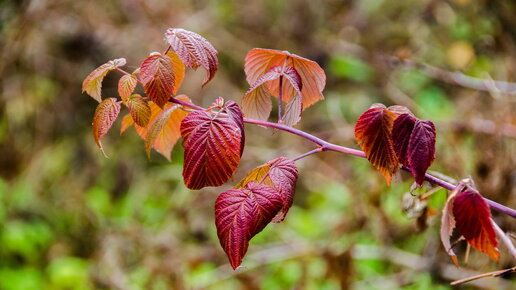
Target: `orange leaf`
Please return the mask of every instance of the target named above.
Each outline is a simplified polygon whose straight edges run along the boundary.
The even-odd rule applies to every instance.
[[[150,120],[151,114],[151,108],[141,95],[137,94],[132,94],[126,101],[126,105],[130,111],[132,118],[136,124],[142,127],[147,126]]]
[[[101,140],[104,136],[109,130],[116,119],[120,111],[121,107],[115,98],[107,98],[98,105],[95,112],[92,125],[93,125],[93,135],[94,139],[98,146],[101,150],[103,154],[107,157],[102,147]]]
[[[171,51],[166,54],[171,60],[172,61],[173,69],[175,80],[175,84],[173,94],[177,94],[177,92],[183,81],[185,76],[185,66],[177,54]]]
[[[131,74],[126,74],[121,77],[118,84],[118,92],[124,102],[126,101],[126,99],[130,97],[136,87],[137,83],[137,80],[135,76]]]
[[[388,184],[390,184],[392,176],[399,168],[399,163],[393,145],[391,133],[394,121],[397,116],[397,114],[389,110],[382,104],[373,104],[370,108],[361,115],[357,121],[355,128],[355,137],[360,146],[365,153],[368,159],[373,165],[385,178]]]
[[[207,84],[214,76],[218,69],[218,57],[217,59],[218,52],[207,40],[198,34],[187,30],[177,28],[175,29],[170,28],[165,33],[165,38],[169,44],[174,50],[185,65],[193,69],[196,69],[201,66],[206,69],[207,73],[206,77],[203,83],[203,86]]]
[[[140,79],[144,86],[145,92],[149,98],[162,109],[170,97],[174,94],[177,89],[174,68],[174,64],[171,58],[167,56],[163,56],[158,53],[152,54],[142,63],[140,70]]]
[[[148,138],[153,138],[154,140],[152,147],[154,149],[168,160],[170,160],[170,155],[175,144],[181,135],[180,132],[180,125],[182,121],[189,113],[179,108],[182,106],[169,102],[166,104],[164,110],[162,110],[154,103],[150,102],[149,105],[151,109],[151,117],[148,126],[144,128],[136,125],[135,128],[140,137],[146,141],[146,149],[148,144]],[[163,112],[165,110],[169,110],[171,111],[167,121],[162,127],[157,136],[154,136],[155,132],[150,135],[148,133],[153,125]],[[192,102],[186,95],[180,95],[175,97],[175,98],[185,102]],[[162,122],[159,120],[158,124]]]
[[[131,115],[132,114],[127,114],[122,118],[120,130],[120,134],[122,134],[130,127],[134,124],[134,121]]]
[[[90,73],[84,80],[82,86],[82,93],[86,92],[88,94],[100,103],[102,101],[101,92],[102,83],[103,79],[110,71],[126,64],[126,61],[123,57],[118,59],[110,60],[110,61],[102,65]]]
[[[302,87],[301,91],[302,95],[303,110],[320,100],[324,99],[322,92],[325,86],[326,80],[325,74],[321,67],[315,62],[291,53],[283,51],[268,49],[255,48],[248,53],[245,59],[245,71],[248,83],[253,86],[260,77],[269,71],[272,67],[276,66],[293,67],[300,76]],[[283,98],[288,103],[297,93],[293,86],[283,86]],[[271,94],[278,97],[279,93],[279,82],[274,82],[269,84],[268,88]]]

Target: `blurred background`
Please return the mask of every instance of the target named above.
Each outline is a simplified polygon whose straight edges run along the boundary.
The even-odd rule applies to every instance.
[[[472,176],[483,195],[505,205],[516,207],[516,133],[515,96],[498,91],[489,80],[514,81],[516,66],[516,2],[509,0],[441,0],[267,1],[49,0],[0,0],[0,290],[29,289],[430,289],[448,289],[450,281],[515,265],[502,244],[500,261],[496,263],[473,249],[465,262],[465,242],[456,247],[462,267],[454,267],[439,241],[440,214],[447,192],[428,186],[416,192],[416,198],[408,193],[413,179],[406,175],[390,187],[366,160],[327,151],[299,161],[300,176],[293,207],[283,223],[270,225],[252,240],[241,270],[231,271],[216,235],[213,206],[217,195],[234,185],[251,169],[278,156],[294,157],[312,149],[313,145],[297,137],[247,125],[246,152],[233,180],[223,187],[191,191],[182,184],[182,147],[176,146],[170,163],[154,152],[150,161],[146,158],[143,142],[132,129],[119,137],[119,120],[103,142],[109,159],[104,158],[92,139],[91,121],[97,103],[81,91],[81,82],[93,69],[113,58],[126,57],[129,70],[135,69],[150,52],[166,50],[163,34],[168,27],[180,27],[200,33],[219,50],[220,71],[204,89],[200,88],[205,71],[189,71],[180,91],[205,106],[219,96],[238,101],[248,88],[243,70],[245,54],[254,47],[284,49],[318,62],[327,72],[326,99],[307,109],[298,127],[338,144],[358,148],[353,136],[354,121],[374,102],[405,105],[421,118],[434,120],[437,128],[437,160],[430,168],[457,179]],[[484,92],[449,83],[446,76],[434,76],[424,64],[487,80]],[[509,289],[516,286],[513,276],[483,279],[464,285],[465,289]],[[115,96],[119,74],[113,71],[104,81],[103,97]],[[506,231],[516,231],[514,219],[493,211],[495,221]],[[414,67],[386,61],[378,55],[392,56],[422,64]]]

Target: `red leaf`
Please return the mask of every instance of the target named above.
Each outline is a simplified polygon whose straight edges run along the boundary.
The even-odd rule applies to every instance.
[[[159,54],[151,54],[142,64],[140,70],[140,79],[144,86],[145,92],[149,98],[161,108],[166,104],[171,95],[175,93],[176,89],[176,82],[174,74],[174,65],[170,57]]]
[[[293,67],[299,75],[302,85],[301,91],[302,97],[303,110],[320,100],[324,98],[321,91],[325,88],[326,78],[325,73],[317,63],[286,51],[282,51],[267,49],[255,48],[248,53],[245,60],[245,71],[248,83],[253,86],[260,77],[269,71],[275,66],[288,67]],[[292,86],[283,89],[283,98],[288,103],[298,92]],[[269,87],[271,94],[277,97],[279,86]],[[247,115],[247,110],[243,112]]]
[[[188,114],[188,112],[181,109],[181,106],[170,102],[166,104],[163,111],[157,105],[151,102],[149,105],[151,109],[151,116],[148,127],[135,126],[137,132],[142,139],[146,140],[146,145],[150,144],[149,138],[155,139],[152,146],[154,149],[168,160],[170,160],[170,156],[173,148],[178,139],[181,137],[180,128],[181,122]],[[150,129],[156,121],[161,115],[164,110],[167,110],[171,111],[167,121],[163,126],[160,126],[161,130],[153,129],[156,130],[153,134],[158,132],[157,136],[147,136]],[[175,98],[185,102],[192,102],[186,95],[177,95]]]
[[[151,109],[149,105],[141,95],[137,94],[133,94],[128,98],[126,100],[126,105],[130,111],[132,118],[136,124],[142,127],[147,126],[150,120],[151,116]]]
[[[244,188],[249,182],[254,182],[257,184],[263,184],[274,188],[281,194],[283,202],[282,212],[278,216],[274,218],[273,222],[279,222],[283,221],[288,211],[292,205],[293,199],[295,192],[295,187],[298,176],[298,171],[294,161],[285,157],[279,157],[268,162],[254,169],[235,186],[235,189]]]
[[[243,258],[247,251],[250,240],[265,228],[282,207],[282,199],[280,194],[275,190],[269,186],[263,185],[257,185],[252,181],[243,188],[239,189],[232,189],[220,194],[215,203],[215,218],[218,236],[221,244],[229,259],[231,265],[235,270],[241,263]]]
[[[237,103],[231,100],[227,102],[225,106],[225,110],[230,118],[237,124],[241,132],[240,157],[243,153],[243,151],[245,144],[245,131],[244,126],[243,115],[241,110]]]
[[[130,97],[134,90],[137,84],[137,80],[135,76],[131,74],[126,74],[121,77],[118,84],[118,92],[124,102],[125,101]]]
[[[485,253],[490,256],[490,257],[497,262],[500,254],[497,247],[496,233],[493,226],[491,218],[491,214],[487,203],[480,194],[472,190],[467,190],[457,194],[453,202],[453,213],[455,220],[457,229],[465,238],[469,244],[478,250]]]
[[[393,124],[392,134],[394,150],[395,150],[400,163],[410,168],[407,151],[410,139],[413,129],[417,119],[410,114],[406,113],[398,116],[395,120]]]
[[[417,120],[411,135],[407,151],[409,167],[418,185],[422,185],[427,170],[435,159],[435,153],[436,133],[434,124],[430,121],[422,120]]]
[[[197,69],[197,67],[201,66],[206,69],[207,73],[206,77],[203,83],[203,86],[207,84],[214,76],[218,69],[218,57],[217,59],[218,52],[207,40],[198,34],[187,30],[177,28],[175,29],[170,28],[165,33],[165,37],[170,46],[171,46],[185,65],[193,69]]]
[[[361,115],[357,121],[355,128],[355,137],[368,159],[385,178],[389,185],[393,175],[398,169],[399,163],[394,150],[391,132],[394,120],[397,115],[381,104],[373,104],[370,108]]]
[[[240,161],[243,132],[238,124],[232,118],[214,118],[209,113],[202,111],[196,111],[189,114],[181,123],[181,134],[183,138],[183,146],[185,150],[184,157],[184,162],[183,175],[186,186],[191,189],[198,189],[208,186],[220,186],[228,180],[236,169]]]
[[[107,157],[101,144],[101,140],[111,127],[116,119],[120,111],[121,107],[120,103],[117,102],[117,99],[113,98],[107,98],[98,105],[95,112],[92,125],[93,125],[93,136],[96,143],[101,150],[103,154]]]
[[[112,70],[117,68],[126,64],[126,61],[123,57],[118,59],[112,60],[102,65],[90,73],[84,80],[82,86],[82,92],[86,92],[88,94],[100,103],[102,101],[101,94],[101,90],[103,78]]]

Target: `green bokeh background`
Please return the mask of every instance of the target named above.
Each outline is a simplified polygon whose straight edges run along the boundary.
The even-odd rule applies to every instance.
[[[238,101],[248,88],[243,70],[245,54],[254,47],[287,50],[318,62],[327,73],[326,99],[307,109],[298,127],[335,143],[358,148],[353,136],[354,121],[374,102],[405,105],[421,118],[433,120],[437,128],[437,160],[430,168],[458,179],[471,176],[484,196],[516,208],[516,124],[514,95],[472,90],[429,77],[424,70],[390,66],[374,57],[379,54],[392,55],[485,79],[513,81],[516,68],[516,5],[512,0],[390,1],[381,0],[343,1],[278,0],[254,1],[62,0],[0,1],[0,290],[52,289],[449,289],[450,281],[515,265],[502,244],[500,262],[496,263],[472,249],[466,264],[464,242],[455,247],[463,267],[455,269],[439,242],[440,211],[446,199],[446,190],[439,190],[428,199],[423,211],[404,209],[403,200],[419,200],[407,194],[413,180],[404,173],[390,188],[366,160],[326,151],[298,162],[300,173],[294,204],[284,223],[270,225],[253,239],[241,269],[232,272],[215,233],[213,205],[218,194],[228,189],[254,167],[278,156],[294,157],[314,147],[295,136],[246,125],[246,150],[235,177],[222,187],[191,191],[182,184],[182,147],[176,146],[170,163],[156,153],[147,161],[142,141],[132,129],[119,137],[119,120],[103,142],[109,159],[102,157],[91,136],[91,120],[97,102],[81,92],[81,82],[91,70],[110,59],[127,57],[129,70],[135,69],[149,53],[166,49],[162,33],[169,27],[180,27],[200,33],[219,50],[220,68],[215,78],[204,88],[200,87],[205,72],[189,70],[180,92],[189,95],[197,104],[207,105],[219,96]],[[516,285],[512,276],[488,278],[467,284],[463,288],[510,289]],[[103,97],[116,96],[117,72],[105,77]],[[515,220],[493,211],[494,220],[506,231],[516,231]],[[428,184],[416,194],[432,189]]]

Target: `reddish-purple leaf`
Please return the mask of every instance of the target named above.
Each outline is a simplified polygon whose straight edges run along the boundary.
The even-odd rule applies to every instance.
[[[201,66],[206,69],[207,73],[206,77],[203,83],[203,86],[207,84],[214,76],[218,69],[218,57],[217,59],[218,52],[207,40],[198,34],[187,30],[177,28],[175,29],[170,28],[165,33],[165,38],[169,44],[174,50],[185,65],[193,69],[196,69]]]
[[[118,84],[118,92],[123,101],[126,101],[131,95],[136,87],[137,83],[137,81],[136,77],[132,74],[126,74],[121,77]]]
[[[466,190],[457,194],[453,202],[453,213],[458,231],[464,236],[468,243],[476,249],[489,255],[493,260],[497,261],[500,254],[497,248],[498,243],[496,237],[496,233],[492,223],[490,210],[487,203],[480,194],[472,190]]]
[[[269,186],[265,185],[260,185],[250,182],[244,188],[238,189],[232,189],[220,194],[215,203],[215,218],[218,236],[221,244],[229,259],[231,266],[235,269],[241,264],[242,260],[248,249],[249,242],[253,237],[264,229],[270,222],[282,207],[283,203],[281,195],[276,190]]]
[[[389,185],[392,177],[399,167],[399,163],[396,154],[394,150],[391,132],[394,120],[397,114],[389,110],[382,104],[373,104],[370,108],[361,115],[357,121],[355,128],[355,137],[368,159],[373,165],[385,178]]]
[[[427,170],[435,159],[435,153],[436,133],[434,124],[430,121],[422,120],[417,120],[414,126],[409,142],[407,151],[409,167],[418,185],[422,185]]]
[[[150,121],[151,115],[151,109],[149,105],[141,95],[137,94],[134,94],[126,99],[125,103],[129,110],[133,120],[138,125],[142,127],[146,127]]]
[[[90,73],[84,80],[82,86],[82,92],[85,92],[100,103],[102,101],[101,92],[102,83],[103,79],[107,74],[108,72],[126,64],[126,61],[123,57],[118,59],[110,60],[110,61],[102,65]]]
[[[273,222],[280,222],[284,220],[289,210],[292,205],[295,192],[295,188],[298,176],[298,171],[294,161],[285,157],[281,157],[276,159],[269,162],[271,167],[269,172],[269,176],[273,184],[275,189],[281,194],[283,202],[283,206],[281,211],[279,215],[274,218]]]
[[[285,112],[283,116],[283,123],[288,126],[293,126],[299,122],[301,118],[303,105],[302,104],[302,97],[301,95],[297,95],[291,99],[290,102],[287,103],[285,107]]]
[[[174,72],[174,65],[170,57],[157,53],[149,56],[142,64],[140,70],[140,79],[144,86],[145,92],[149,98],[161,108],[166,104],[171,95],[175,93],[176,89],[176,82]]]
[[[184,162],[183,175],[186,186],[191,189],[198,189],[208,186],[219,186],[226,182],[232,175],[238,166],[240,159],[243,132],[238,124],[231,118],[215,118],[208,113],[203,111],[197,111],[189,114],[181,123],[181,134],[183,138],[183,146],[185,150],[184,157]]]
[[[224,103],[224,99],[221,97],[217,97],[213,102],[206,110],[209,111],[215,109],[221,109],[223,107]]]
[[[409,167],[408,155],[407,152],[410,139],[413,129],[417,119],[413,115],[405,113],[398,116],[395,120],[393,124],[392,134],[394,150],[395,150],[398,158],[401,163],[406,166]]]
[[[245,144],[245,131],[244,127],[243,114],[239,107],[237,103],[231,100],[227,102],[225,106],[225,110],[230,118],[236,123],[241,131],[241,135],[240,154],[241,156],[243,153],[244,148]]]
[[[116,98],[107,98],[98,105],[95,112],[92,124],[93,126],[93,136],[96,143],[101,150],[106,157],[106,155],[102,146],[101,140],[111,127],[116,119],[120,111],[121,107],[120,103],[118,103]]]
[[[253,182],[270,186],[277,190],[281,194],[283,202],[282,212],[278,216],[274,218],[273,222],[279,222],[283,221],[288,211],[292,205],[293,199],[295,192],[295,187],[298,176],[298,171],[294,161],[285,157],[279,157],[257,167],[247,174],[235,187],[235,189],[239,189],[245,187],[248,183]]]

